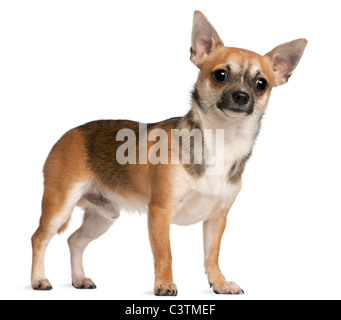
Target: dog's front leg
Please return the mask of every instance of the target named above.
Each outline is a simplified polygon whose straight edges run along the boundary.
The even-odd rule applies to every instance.
[[[154,257],[155,273],[155,281],[154,294],[158,296],[177,296],[177,286],[173,283],[172,264],[172,259],[170,243],[170,230],[171,210],[159,207],[160,206],[150,205],[149,208],[148,219],[149,233],[151,245]]]
[[[219,257],[221,242],[222,237],[225,230],[226,226],[227,215],[229,210],[227,210],[216,217],[211,219],[204,222],[204,241],[205,261],[205,265],[206,273],[208,277],[209,284],[213,287],[214,292],[218,294],[244,294],[243,290],[237,285],[233,282],[227,282],[219,267]]]

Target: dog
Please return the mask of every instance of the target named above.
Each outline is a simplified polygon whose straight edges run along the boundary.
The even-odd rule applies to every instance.
[[[194,16],[190,54],[190,60],[201,70],[193,90],[190,110],[185,116],[147,125],[127,120],[111,120],[95,121],[68,131],[53,147],[44,165],[44,193],[42,203],[42,214],[39,227],[32,237],[33,256],[31,282],[33,290],[52,290],[52,284],[45,278],[44,259],[47,246],[53,236],[66,230],[75,206],[82,207],[85,211],[83,225],[67,239],[71,254],[72,284],[76,289],[96,289],[95,283],[85,275],[82,262],[83,252],[89,243],[104,234],[118,218],[122,209],[147,213],[150,241],[154,258],[155,275],[154,294],[158,296],[177,296],[178,290],[173,281],[170,239],[170,224],[188,225],[203,221],[204,251],[204,264],[209,283],[216,294],[245,294],[235,282],[228,282],[219,268],[218,261],[222,236],[224,232],[228,213],[241,189],[244,168],[251,155],[269,99],[272,89],[287,82],[299,62],[307,44],[307,40],[301,39],[282,44],[263,56],[248,50],[226,47],[213,26],[201,12],[196,11]],[[181,140],[177,149],[170,140],[175,137]],[[221,165],[218,170],[214,170],[218,161]],[[178,160],[172,157],[178,152]],[[194,143],[199,136],[199,143]],[[187,147],[182,147],[187,140]],[[179,161],[187,157],[187,161]]]

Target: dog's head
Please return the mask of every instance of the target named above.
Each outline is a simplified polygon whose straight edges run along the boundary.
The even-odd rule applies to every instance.
[[[255,53],[247,50],[225,47],[214,27],[201,12],[195,11],[192,35],[191,60],[201,71],[192,97],[196,103],[205,113],[210,112],[221,118],[242,118],[256,113],[261,116],[266,109],[272,88],[286,83],[299,62],[308,40],[300,39],[280,45],[264,56]]]

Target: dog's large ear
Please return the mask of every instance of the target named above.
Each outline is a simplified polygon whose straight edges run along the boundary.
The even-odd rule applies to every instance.
[[[194,16],[193,26],[192,33],[191,61],[197,66],[201,68],[203,62],[211,52],[220,47],[224,45],[218,34],[215,29],[205,16],[199,11],[195,11]]]
[[[274,75],[275,75],[275,86],[283,85],[288,81],[293,72],[297,66],[302,56],[306,46],[308,42],[306,39],[299,39],[280,45],[268,53],[266,56],[270,58],[272,63]]]

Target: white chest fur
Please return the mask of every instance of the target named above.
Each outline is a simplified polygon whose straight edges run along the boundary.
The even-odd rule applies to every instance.
[[[193,224],[205,220],[230,209],[241,189],[241,181],[235,182],[229,181],[229,174],[233,166],[251,153],[258,129],[253,126],[248,124],[227,128],[224,132],[224,137],[223,168],[218,175],[204,175],[199,178],[187,177],[186,181],[182,180],[182,187],[180,188],[174,204],[174,213],[172,219],[172,223],[183,225]],[[216,153],[215,149],[217,145],[214,142],[209,152],[213,158]]]

